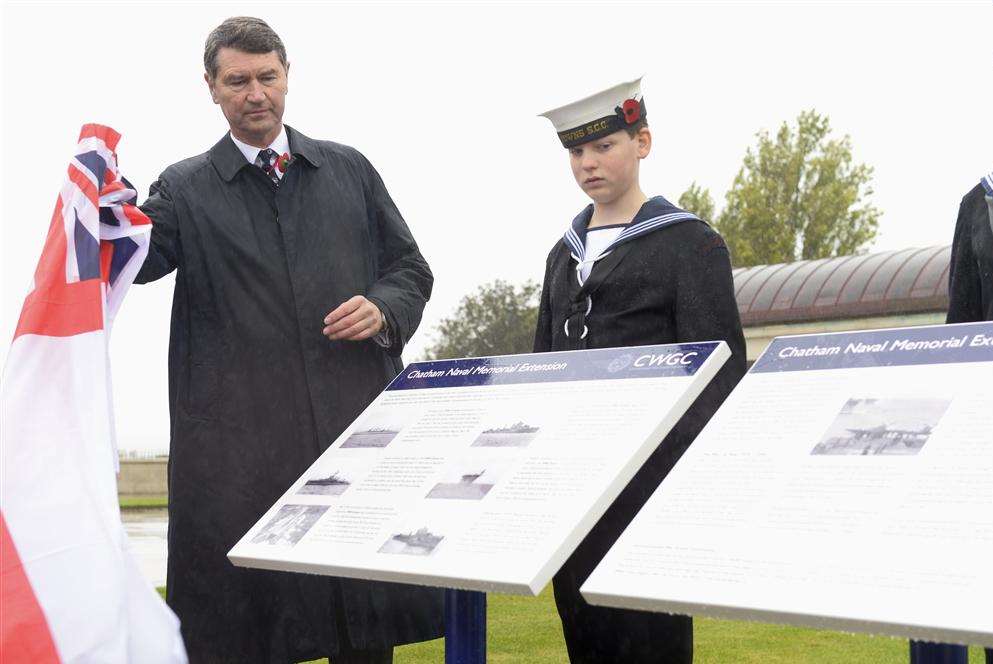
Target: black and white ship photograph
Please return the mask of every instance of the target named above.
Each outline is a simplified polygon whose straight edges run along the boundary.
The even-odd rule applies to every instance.
[[[444,536],[435,532],[427,526],[421,526],[416,528],[404,529],[391,535],[389,539],[378,549],[379,553],[424,556],[431,555],[442,541]]]
[[[527,447],[534,439],[540,430],[539,426],[524,420],[519,420],[500,424],[484,429],[470,445],[474,447]]]
[[[373,413],[366,417],[341,445],[342,448],[385,448],[399,435],[405,425],[405,418],[403,413],[386,411]]]
[[[280,546],[292,546],[298,543],[304,536],[330,507],[322,505],[285,505],[280,508],[275,516],[251,540],[253,544],[264,544]]]
[[[851,398],[844,405],[821,440],[811,451],[811,455],[916,455],[921,451],[951,403],[945,399],[901,398]]]
[[[301,495],[339,496],[350,487],[353,481],[346,473],[343,469],[336,469],[329,472],[318,472],[307,479],[296,493]]]
[[[507,465],[505,460],[486,459],[480,460],[469,459],[460,461],[448,467],[440,481],[427,493],[426,499],[482,500],[496,484],[502,475]]]

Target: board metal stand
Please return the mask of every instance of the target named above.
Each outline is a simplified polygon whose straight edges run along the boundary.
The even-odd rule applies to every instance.
[[[446,589],[445,594],[445,664],[486,664],[486,594],[481,592]],[[968,649],[962,646],[915,641],[910,641],[910,664],[968,664]]]
[[[445,589],[445,664],[485,664],[486,658],[486,594],[482,592]]]
[[[963,646],[915,641],[910,641],[910,664],[968,664],[968,649]]]

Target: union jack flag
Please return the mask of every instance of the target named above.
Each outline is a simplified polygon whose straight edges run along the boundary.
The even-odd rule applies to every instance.
[[[34,276],[33,289],[26,299],[15,336],[32,333],[50,336],[68,336],[98,329],[108,329],[129,287],[147,255],[151,221],[136,206],[137,191],[119,173],[115,151],[120,135],[111,128],[88,123],[82,128],[76,153],[70,162],[66,179],[58,198],[43,252]]]

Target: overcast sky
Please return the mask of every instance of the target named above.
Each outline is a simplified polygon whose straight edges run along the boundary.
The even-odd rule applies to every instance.
[[[118,150],[122,171],[146,197],[148,186],[167,165],[209,149],[228,128],[202,80],[202,46],[209,31],[229,15],[261,16],[283,37],[291,64],[285,122],[313,137],[343,142],[361,150],[379,170],[435,273],[435,293],[404,359],[414,360],[431,340],[438,319],[452,312],[461,297],[491,279],[541,279],[545,254],[586,200],[571,178],[567,156],[540,112],[640,74],[655,143],[641,171],[645,192],[676,199],[693,180],[711,189],[719,205],[758,129],[771,129],[811,107],[829,116],[836,134],[850,134],[856,160],[875,167],[873,203],[884,212],[875,250],[949,244],[959,200],[993,165],[993,1],[966,3],[710,3],[634,5],[608,4],[181,4],[4,4],[2,33],[2,312],[0,335],[10,339],[80,127],[85,122],[109,124],[124,135]],[[173,279],[132,289],[115,326],[112,349],[119,435],[122,448],[163,449],[167,447],[166,350]]]

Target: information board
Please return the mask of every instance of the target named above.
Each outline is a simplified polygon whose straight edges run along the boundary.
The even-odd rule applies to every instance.
[[[234,547],[228,555],[235,565],[474,590],[537,595],[731,354],[724,341],[426,362],[410,364]]]
[[[687,614],[750,619],[910,637],[942,642],[993,646],[993,322],[775,338],[584,585],[582,594],[593,604]]]

